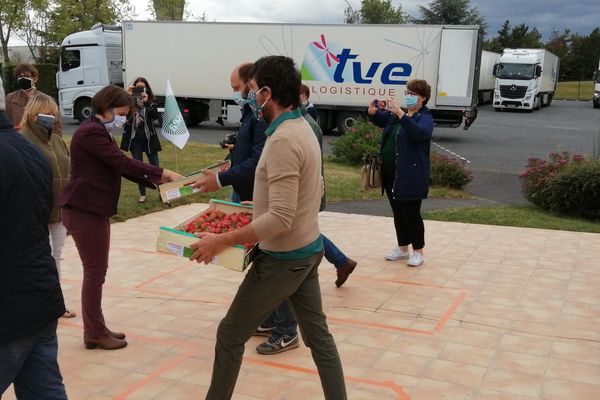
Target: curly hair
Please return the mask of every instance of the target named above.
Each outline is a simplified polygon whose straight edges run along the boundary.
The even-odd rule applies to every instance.
[[[293,59],[283,56],[265,56],[256,61],[250,75],[256,82],[259,88],[265,87],[269,87],[271,91],[273,100],[283,107],[293,106],[295,108],[299,107],[299,102],[301,79],[301,75],[295,65]]]

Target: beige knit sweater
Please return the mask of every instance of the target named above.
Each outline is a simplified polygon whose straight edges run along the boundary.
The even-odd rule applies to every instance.
[[[264,250],[280,252],[296,250],[314,242],[319,236],[318,215],[323,186],[321,174],[321,154],[318,142],[309,125],[303,117],[284,121],[267,139],[256,169],[253,198],[254,204],[254,215],[252,226],[260,241],[259,247]]]

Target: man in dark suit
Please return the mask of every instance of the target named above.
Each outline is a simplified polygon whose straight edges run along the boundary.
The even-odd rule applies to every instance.
[[[233,201],[252,201],[256,166],[262,152],[266,138],[265,131],[268,125],[263,121],[258,119],[254,116],[247,103],[249,73],[254,63],[245,63],[236,67],[231,73],[231,84],[234,94],[234,101],[239,104],[242,109],[242,116],[236,141],[232,151],[232,165],[230,169],[218,173],[210,170],[204,170],[204,175],[195,182],[192,187],[199,189],[203,192],[213,192],[222,187],[232,185],[234,192]]]
[[[49,240],[48,223],[53,201],[52,190],[52,172],[48,161],[33,144],[16,132],[4,111],[4,93],[0,80],[0,188],[0,276],[0,398],[12,383],[18,399],[43,399],[62,400],[67,398],[57,360],[58,344],[56,332],[58,319],[66,311],[55,262],[52,256]]]

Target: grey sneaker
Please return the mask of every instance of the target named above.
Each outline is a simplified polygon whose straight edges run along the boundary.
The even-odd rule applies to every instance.
[[[259,325],[259,326],[253,334],[253,336],[262,336],[269,337],[273,334],[275,330],[275,326],[268,326]]]
[[[410,257],[407,264],[411,267],[416,267],[421,265],[424,263],[424,259],[423,255],[417,252],[413,252],[413,253]]]
[[[260,354],[271,355],[279,353],[299,347],[299,339],[298,334],[290,335],[281,335],[274,333],[267,341],[261,344],[256,347],[256,351]]]
[[[408,259],[411,253],[402,251],[399,247],[396,247],[388,253],[385,257],[385,259],[390,261],[394,261],[402,259]]]

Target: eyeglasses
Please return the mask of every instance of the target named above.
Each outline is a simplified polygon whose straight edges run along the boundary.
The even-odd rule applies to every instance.
[[[408,90],[404,92],[405,96],[409,95],[418,96],[419,96],[419,94],[411,91],[409,91]]]

